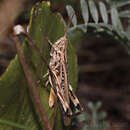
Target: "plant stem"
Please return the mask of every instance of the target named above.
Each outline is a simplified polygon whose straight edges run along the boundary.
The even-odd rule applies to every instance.
[[[51,129],[50,124],[45,112],[44,108],[43,110],[43,105],[42,105],[38,91],[36,87],[36,85],[32,78],[31,73],[29,70],[29,66],[25,60],[23,52],[20,45],[19,39],[15,36],[14,39],[16,43],[16,48],[19,58],[20,61],[23,68],[24,73],[27,80],[28,84],[30,90],[35,103],[40,114],[42,119],[42,121],[45,126],[46,130],[52,130],[52,127]]]

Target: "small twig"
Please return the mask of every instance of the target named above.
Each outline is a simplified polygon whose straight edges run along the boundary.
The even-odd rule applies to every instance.
[[[37,108],[41,116],[43,123],[45,126],[46,130],[52,130],[52,127],[51,129],[50,124],[45,112],[44,108],[43,110],[43,105],[41,103],[40,97],[38,93],[38,91],[36,87],[35,83],[32,78],[31,73],[29,70],[29,66],[25,60],[23,52],[21,49],[20,42],[19,44],[19,40],[15,35],[14,39],[16,43],[16,48],[19,58],[20,61],[22,65],[24,73],[28,83],[29,88],[33,97],[34,101],[37,106]]]
[[[52,74],[53,73],[49,65],[49,64],[46,59],[42,54],[40,50],[37,46],[35,42],[33,40],[27,33],[23,33],[23,35],[25,35],[30,42],[28,42],[29,45],[34,48],[40,57],[45,63],[47,66],[49,70],[49,73]]]
[[[40,50],[34,42],[32,38],[26,33],[24,33],[24,34],[30,42],[27,43],[31,45],[30,46],[34,48],[40,57],[45,63],[47,65],[48,69],[50,68],[48,62],[47,61],[40,51]]]

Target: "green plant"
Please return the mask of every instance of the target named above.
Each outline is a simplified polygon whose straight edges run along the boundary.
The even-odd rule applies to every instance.
[[[5,121],[0,126],[0,130],[12,130],[13,128],[6,125],[10,124],[4,120],[19,123],[29,128],[32,128],[32,130],[44,129],[43,125],[40,117],[36,107],[33,103],[33,99],[28,91],[28,87],[26,79],[23,73],[22,67],[19,61],[18,55],[11,62],[5,73],[1,76],[0,81],[0,113],[1,121]],[[84,22],[83,24],[79,24],[74,10],[69,4],[66,8],[71,19],[73,13],[74,15],[72,20],[73,26],[68,31],[69,34],[74,34],[75,30],[79,30],[85,34],[93,33],[98,34],[104,31],[108,35],[112,36],[121,43],[124,47],[128,49],[129,47],[128,43],[130,40],[129,36],[130,24],[128,26],[128,30],[123,30],[121,19],[125,17],[130,21],[129,10],[122,11],[118,11],[118,9],[130,4],[128,0],[122,2],[118,2],[118,4],[112,4],[112,2],[108,1],[109,9],[107,7],[103,2],[98,2],[95,4],[94,0],[84,1],[86,0],[80,0],[81,10]],[[30,26],[29,27],[30,29],[29,34],[37,44],[44,56],[48,59],[50,58],[49,55],[50,47],[45,39],[46,35],[53,43],[59,38],[64,35],[64,27],[61,15],[54,15],[50,10],[49,4],[46,2],[42,2],[44,3],[39,3],[35,5],[31,12]],[[30,66],[30,71],[31,71],[34,82],[37,82],[46,72],[47,68],[45,64],[39,57],[37,54],[28,44],[29,41],[26,39],[24,42],[22,49],[24,52],[25,57]],[[50,122],[52,124],[53,121],[55,121],[55,129],[63,129],[61,118],[61,113],[59,108],[55,119],[52,117],[54,109],[50,109],[48,106],[48,102],[49,90],[44,87],[45,81],[41,80],[41,82],[37,86],[44,107]],[[77,83],[77,60],[75,52],[70,43],[68,49],[68,56],[70,81],[75,90],[76,89]],[[100,105],[96,105],[89,104],[88,107],[92,110],[92,114],[91,119],[95,126],[100,126],[100,121],[104,118],[103,114],[97,113],[97,111]],[[89,116],[85,115],[80,115],[86,120]],[[93,22],[89,22],[90,17],[92,17]],[[90,129],[95,129],[90,127],[86,126],[85,128]],[[102,22],[99,22],[99,18],[102,18]],[[112,17],[109,20],[109,14]],[[99,7],[99,11],[97,10],[97,6]],[[110,20],[112,24],[108,24]],[[89,33],[89,27],[91,30]],[[99,12],[102,16],[100,17]],[[16,126],[16,124],[11,124],[14,125]]]
[[[125,6],[130,6],[130,2],[128,0],[124,1],[116,1],[114,5],[110,0],[107,5],[104,3],[100,1],[95,3],[94,0],[80,0],[80,3],[81,11],[84,23],[82,24],[78,24],[76,14],[72,6],[71,5],[67,5],[66,7],[69,18],[70,17],[74,14],[72,21],[73,27],[71,27],[68,31],[68,32],[70,35],[74,33],[77,30],[79,30],[85,33],[90,34],[90,33],[99,34],[104,33],[110,36],[119,41],[120,44],[128,50],[128,54],[129,52],[129,47],[128,43],[130,40],[130,36],[129,38],[130,32],[129,34],[130,22],[128,25],[128,29],[126,30],[123,29],[123,26],[121,21],[123,18],[127,18],[129,21],[130,16],[130,14],[129,16],[130,10],[128,9],[119,11],[118,9],[120,9]],[[89,22],[90,16],[93,20],[93,22]],[[99,22],[99,19],[102,19],[102,22]],[[91,29],[91,31],[86,31],[89,29]],[[99,12],[98,10],[99,7]],[[108,8],[109,6],[109,10]],[[110,18],[109,16],[110,14]]]
[[[90,112],[91,113],[86,113],[80,114],[77,118],[77,119],[79,123],[85,121],[86,123],[82,129],[83,130],[103,130],[109,126],[109,123],[104,121],[105,117],[106,117],[106,113],[104,112],[99,112],[99,110],[101,107],[102,103],[100,102],[95,103],[89,102],[87,106],[87,108]]]
[[[0,120],[0,124],[2,125],[11,126],[13,128],[17,128],[25,130],[32,130],[32,129],[24,127],[23,125],[12,122],[4,120]]]
[[[40,115],[38,112],[37,106],[34,102],[31,91],[29,89],[27,81],[24,74],[23,69],[19,60],[19,58],[16,54],[16,56],[11,62],[6,70],[6,71],[0,78],[0,116],[1,120],[10,122],[14,122],[17,124],[21,124],[26,127],[33,129],[31,130],[45,129],[45,127],[41,120]],[[47,36],[52,43],[53,41],[53,43],[62,36],[64,35],[64,31],[65,29],[63,24],[61,15],[57,14],[53,14],[50,10],[50,4],[47,2],[43,2],[41,3],[37,3],[33,8],[31,12],[31,16],[29,26],[29,34],[35,42],[44,56],[45,58],[49,60],[50,56],[49,55],[51,46],[50,46],[45,38]],[[54,123],[54,129],[66,129],[63,127],[62,120],[61,112],[58,106],[56,116],[53,117],[54,108],[49,108],[48,103],[49,94],[50,86],[49,88],[45,88],[45,81],[41,80],[43,75],[47,72],[47,68],[46,64],[42,61],[37,53],[28,43],[29,41],[25,38],[22,48],[21,48],[24,53],[24,56],[26,61],[29,65],[29,71],[30,71],[32,75],[31,77],[37,86],[36,87],[38,90],[42,104],[44,108],[48,118],[51,125],[52,127]],[[70,81],[75,91],[76,88],[77,82],[77,60],[75,52],[70,43],[69,43],[67,48],[68,54],[69,71],[69,75]],[[8,126],[6,122],[5,125],[0,125],[0,129],[3,130],[11,130],[14,128],[9,126]],[[40,82],[36,82],[39,81],[40,79]]]

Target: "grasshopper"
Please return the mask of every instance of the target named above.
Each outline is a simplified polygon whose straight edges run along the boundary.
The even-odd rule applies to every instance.
[[[69,81],[68,67],[67,58],[67,50],[68,40],[65,32],[65,35],[59,39],[53,44],[48,40],[48,41],[51,45],[51,49],[50,54],[51,58],[49,64],[48,63],[42,55],[41,57],[41,54],[39,50],[36,46],[36,45],[30,37],[26,34],[26,35],[31,42],[31,46],[33,46],[36,50],[40,56],[46,63],[48,67],[48,72],[42,77],[44,77],[48,76],[48,80],[46,83],[46,87],[49,83],[51,85],[51,89],[50,93],[49,104],[50,107],[53,107],[57,96],[58,99],[60,104],[60,105],[62,109],[65,114],[65,115],[70,116],[74,114],[70,105],[70,101],[73,103],[74,107],[80,111],[84,111],[83,110],[82,106],[81,106],[79,101],[72,89],[72,87]],[[25,34],[25,32],[21,31]]]
[[[51,70],[51,73],[49,70],[46,75],[47,76],[48,74],[48,80],[46,86],[49,82],[50,83],[52,88],[51,89],[50,96],[49,105],[51,108],[54,104],[55,97],[57,96],[59,100],[65,114],[69,116],[71,116],[73,114],[72,110],[70,106],[70,102],[71,100],[76,109],[83,111],[83,110],[82,106],[81,106],[79,101],[72,89],[72,87],[69,81],[68,71],[67,54],[67,48],[68,40],[65,32],[65,35],[59,39],[53,44],[48,40],[52,47],[50,53],[51,58],[50,61],[49,66]]]

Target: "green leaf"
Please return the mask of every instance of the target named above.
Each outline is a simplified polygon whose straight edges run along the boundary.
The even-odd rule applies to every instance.
[[[90,0],[88,1],[89,5],[90,12],[95,23],[98,23],[99,19],[97,8],[94,1],[92,0]]]
[[[107,113],[105,112],[101,112],[99,113],[98,114],[98,120],[102,120],[107,117]]]
[[[89,109],[93,110],[94,108],[94,104],[92,102],[88,102],[88,105],[87,105]]]
[[[130,10],[127,10],[119,12],[119,16],[122,18],[130,18]]]
[[[25,130],[32,130],[29,128],[27,128],[22,125],[14,123],[15,122],[11,122],[4,120],[0,120],[0,125],[3,125],[1,124],[11,126],[17,128]]]
[[[108,16],[106,7],[104,3],[103,2],[99,2],[99,7],[102,18],[104,23],[107,24],[108,22]]]
[[[41,123],[41,119],[37,110],[36,106],[34,106],[33,101],[28,91],[28,87],[21,64],[20,64],[18,56],[16,56],[11,62],[6,71],[1,77],[0,80],[0,119],[2,120],[6,120],[20,124],[24,126],[33,130],[45,129],[43,124]],[[50,8],[50,4],[47,2],[43,2],[41,3],[37,3],[34,7],[31,12],[31,17],[29,25],[29,34],[35,42],[40,49],[44,56],[48,61],[49,63],[50,55],[50,51],[51,47],[45,39],[46,35],[47,36],[49,40],[53,43],[57,41],[58,39],[64,35],[64,30],[65,30],[62,18],[59,14],[55,14],[51,13]],[[54,129],[58,129],[62,130],[63,129],[61,112],[59,108],[59,106],[57,111],[56,118],[53,117],[54,108],[49,108],[48,103],[49,93],[48,89],[50,89],[50,85],[47,90],[47,88],[45,88],[45,79],[41,80],[39,84],[37,81],[39,81],[47,71],[47,67],[45,63],[41,59],[37,53],[33,48],[29,46],[28,41],[26,40],[23,45],[22,50],[23,48],[25,58],[30,67],[30,70],[32,74],[32,77],[35,83],[37,83],[37,89],[38,89],[40,97],[41,97],[41,101],[51,124],[55,121],[54,125],[55,123]],[[70,82],[74,89],[75,91],[77,84],[77,58],[75,52],[70,43],[69,43],[67,48],[69,71],[69,76]],[[0,125],[0,130],[12,130],[15,128],[5,125]]]
[[[89,19],[89,15],[88,6],[85,0],[80,0],[81,9],[83,18],[85,23],[86,26],[87,24]]]
[[[124,0],[126,1],[121,1],[111,2],[110,4],[115,7],[117,8],[121,8],[122,7],[130,4],[130,1],[128,0]]]
[[[123,28],[121,22],[119,18],[118,12],[116,8],[112,7],[111,10],[111,15],[112,25],[117,29],[121,31],[123,31]]]
[[[77,24],[77,18],[74,10],[71,5],[67,5],[66,8],[69,18],[73,20],[72,21],[73,26],[76,26]],[[73,18],[72,19],[72,17],[73,17]]]
[[[88,113],[84,113],[80,114],[78,117],[77,115],[78,122],[82,122],[87,120],[88,121],[89,121],[91,117],[90,116]]]
[[[98,109],[102,106],[102,102],[98,101],[95,105],[96,109]]]

